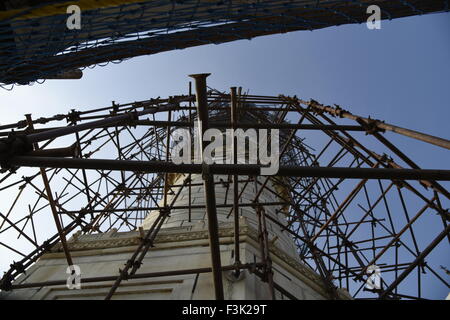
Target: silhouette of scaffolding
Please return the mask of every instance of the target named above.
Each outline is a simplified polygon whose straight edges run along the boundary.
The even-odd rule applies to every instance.
[[[123,231],[137,230],[149,212],[155,209],[160,215],[153,227],[147,230],[122,270],[99,277],[82,279],[82,283],[115,281],[107,297],[111,298],[123,282],[129,279],[212,272],[217,299],[224,298],[220,272],[226,270],[250,270],[268,283],[272,290],[292,299],[299,298],[298,293],[288,291],[273,281],[270,256],[262,256],[260,261],[243,265],[235,255],[236,264],[223,266],[218,258],[218,231],[216,207],[230,208],[229,220],[237,222],[239,208],[252,206],[258,218],[262,238],[261,249],[270,252],[270,239],[264,239],[265,219],[274,223],[294,239],[300,261],[318,273],[331,299],[337,298],[336,288],[346,288],[354,298],[374,299],[422,299],[432,296],[434,290],[449,287],[445,273],[433,256],[448,252],[450,237],[448,204],[450,195],[445,185],[450,179],[450,170],[422,169],[383,133],[388,131],[450,150],[450,141],[376,120],[355,115],[337,106],[327,106],[313,100],[306,101],[294,96],[271,96],[244,94],[241,89],[231,88],[230,92],[207,90],[205,74],[195,76],[196,93],[141,101],[82,111],[75,110],[51,117],[33,118],[28,114],[24,120],[0,127],[0,159],[2,167],[0,182],[1,209],[0,242],[1,257],[10,256],[13,261],[0,282],[0,289],[4,291],[66,284],[66,279],[37,283],[17,283],[13,281],[47,252],[64,252],[68,265],[72,265],[70,247],[66,239],[77,231],[85,234],[107,232],[114,228]],[[175,164],[171,161],[172,135],[177,128],[193,128],[197,119],[203,120],[203,128],[280,129],[280,167],[276,176],[260,176],[260,164]],[[157,240],[160,224],[175,210],[185,210],[190,213],[193,208],[206,210],[208,220],[212,267],[187,270],[176,268],[155,273],[139,273],[139,268],[150,246],[158,246]],[[191,174],[202,174],[207,199],[215,199],[214,185],[226,184],[231,193],[238,194],[237,201],[226,198],[224,203],[178,206],[175,201],[163,201],[168,194],[175,196],[184,188],[192,189]],[[251,202],[240,197],[236,177],[274,193],[266,184],[270,178],[289,192],[276,195],[278,202],[268,203],[259,198],[259,192]],[[366,288],[372,265],[378,266],[382,273],[381,288]],[[286,220],[282,223],[265,213],[265,207],[279,204],[285,208]],[[174,173],[187,175],[183,184],[174,185],[168,177]],[[239,252],[239,223],[234,223],[234,238],[235,252]],[[217,181],[215,175],[229,176],[227,180]]]
[[[36,1],[32,0],[14,1],[7,1],[0,5],[0,84],[26,84],[41,79],[64,78],[79,78],[81,74],[80,69],[121,61],[128,58],[207,44],[215,44],[266,35],[301,30],[311,30],[344,24],[365,23],[369,16],[366,9],[370,5],[380,5],[382,19],[391,19],[434,12],[448,11],[448,0],[426,0],[368,1],[362,0],[340,1],[313,0],[307,1],[282,1],[278,0],[258,1],[160,0],[145,1],[131,0],[80,0],[69,4],[66,0],[52,1]],[[81,29],[68,30],[67,25],[67,6],[75,3],[81,7]]]

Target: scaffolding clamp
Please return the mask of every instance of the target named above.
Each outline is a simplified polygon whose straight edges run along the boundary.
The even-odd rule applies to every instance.
[[[33,150],[32,144],[28,142],[26,136],[17,134],[14,131],[9,134],[7,138],[3,139],[0,139],[0,165],[2,169],[10,169],[14,170],[9,163],[9,159],[15,156],[22,155]]]
[[[25,269],[24,265],[20,262],[16,262],[12,261],[14,262],[10,265],[11,269],[13,269],[20,273],[26,273],[25,270]]]
[[[73,109],[67,114],[67,118],[66,119],[67,123],[73,123],[75,124],[76,122],[81,120],[80,116],[81,112],[74,109]]]
[[[10,291],[12,288],[12,279],[11,275],[7,274],[6,273],[2,279],[0,279],[0,290],[5,291]]]

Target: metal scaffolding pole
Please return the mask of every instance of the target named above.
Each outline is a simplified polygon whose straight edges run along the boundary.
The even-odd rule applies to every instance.
[[[202,161],[201,169],[202,177],[204,181],[204,188],[206,205],[206,209],[208,221],[209,241],[210,245],[212,266],[215,294],[217,300],[224,300],[220,248],[218,229],[218,224],[215,198],[214,175],[209,169],[209,165],[205,161],[203,152],[207,145],[203,138],[203,134],[208,128],[208,109],[206,83],[206,77],[210,74],[197,74],[190,76],[195,79],[196,93],[196,100],[199,123],[199,137],[202,143],[201,157]]]
[[[13,166],[38,167],[85,169],[120,170],[129,171],[202,174],[203,170],[203,165],[199,164],[176,164],[164,161],[115,160],[103,159],[81,159],[21,156],[15,156],[8,161],[8,165]],[[281,165],[277,174],[279,176],[304,177],[333,178],[362,179],[384,179],[407,180],[425,180],[450,181],[450,170],[430,169],[422,169],[368,168],[321,167],[299,166],[285,166]],[[259,175],[262,166],[255,164],[212,164],[207,166],[210,174],[226,175],[232,172],[239,175]]]

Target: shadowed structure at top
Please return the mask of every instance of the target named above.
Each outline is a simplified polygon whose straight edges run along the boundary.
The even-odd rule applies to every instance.
[[[301,30],[311,30],[351,23],[365,23],[369,16],[367,9],[369,5],[378,5],[381,9],[381,19],[390,19],[434,12],[448,11],[448,0],[425,1],[421,0],[375,1],[356,0],[348,1],[324,1],[271,0],[255,1],[233,0],[226,1],[216,0],[180,0],[176,1],[160,0],[147,1],[129,0],[116,0],[42,1],[28,0],[14,1],[8,0],[0,3],[0,85],[11,84],[26,84],[41,79],[64,78],[78,78],[82,75],[80,68],[124,60],[133,57],[212,43],[216,44],[265,35]],[[81,29],[67,29],[67,6],[77,4],[81,10]]]

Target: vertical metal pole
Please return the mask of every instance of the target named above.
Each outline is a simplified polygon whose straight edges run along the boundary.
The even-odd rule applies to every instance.
[[[269,237],[268,239],[269,234],[268,234],[266,221],[265,216],[265,212],[264,208],[261,208],[260,215],[259,213],[262,224],[262,228],[264,239],[264,243],[266,258],[265,257],[267,270],[266,269],[269,288],[272,301],[273,300],[277,299],[276,298],[274,287],[273,272],[272,265],[272,261],[270,256]]]
[[[54,219],[57,229],[65,255],[68,265],[71,266],[73,265],[73,261],[71,257],[70,252],[68,248],[66,239],[65,234],[61,225],[54,200],[52,195],[51,190],[45,168],[40,167],[40,171],[44,185],[47,195],[47,199],[49,203]],[[26,117],[27,123],[30,129],[34,128],[32,119],[31,114],[27,114]],[[39,149],[38,143],[32,143],[35,150]]]
[[[188,211],[188,221],[191,222],[192,211],[191,207],[192,187],[192,176],[190,172],[188,175],[189,181],[188,192],[188,202],[189,206]],[[193,122],[192,115],[191,105],[192,107],[191,99],[189,99],[189,109],[188,120],[190,124]],[[189,81],[189,97],[191,97],[192,93],[192,83],[193,82]],[[193,133],[194,133],[191,129],[191,127],[189,127],[189,136],[193,138],[190,139],[194,139]],[[191,147],[193,144],[193,140],[190,141]],[[192,154],[189,156],[191,157],[190,161],[192,161]]]
[[[234,245],[235,257],[235,265],[240,265],[239,231],[239,200],[238,179],[238,175],[234,173],[233,178],[233,201],[234,223],[234,239],[235,247]],[[234,133],[237,127],[237,119],[238,121],[237,112],[237,104],[236,87],[230,87],[231,97],[231,122],[233,131],[232,144],[232,150],[233,164],[237,164],[237,138]],[[240,269],[239,271],[238,267],[235,271],[236,275],[239,276]]]
[[[218,229],[218,224],[216,207],[214,183],[214,176],[209,171],[209,166],[204,162],[203,151],[207,144],[202,140],[202,148],[201,152],[203,165],[202,174],[204,182],[206,208],[208,220],[209,241],[211,253],[212,266],[212,270],[214,282],[215,295],[217,300],[224,300],[223,284],[222,277],[221,266],[220,247]],[[208,120],[206,78],[210,74],[196,74],[189,77],[194,78],[196,87],[196,99],[198,118],[200,122],[201,133],[200,137],[203,138],[203,134],[208,127]]]
[[[82,170],[82,174],[83,180],[85,186],[87,199],[88,201],[88,206],[89,210],[93,211],[92,204],[90,194],[90,190],[85,169],[80,169]],[[82,154],[82,150],[80,137],[78,132],[75,133],[78,148],[78,152],[77,156],[80,158],[83,158]],[[94,219],[93,213],[91,211],[90,215],[92,220]]]
[[[169,162],[170,142],[171,116],[172,114],[170,109],[168,112],[168,123],[169,123],[167,127],[166,146],[166,161]],[[166,171],[164,178],[164,194],[163,203],[164,207],[167,207],[169,185],[168,181],[169,175]]]

